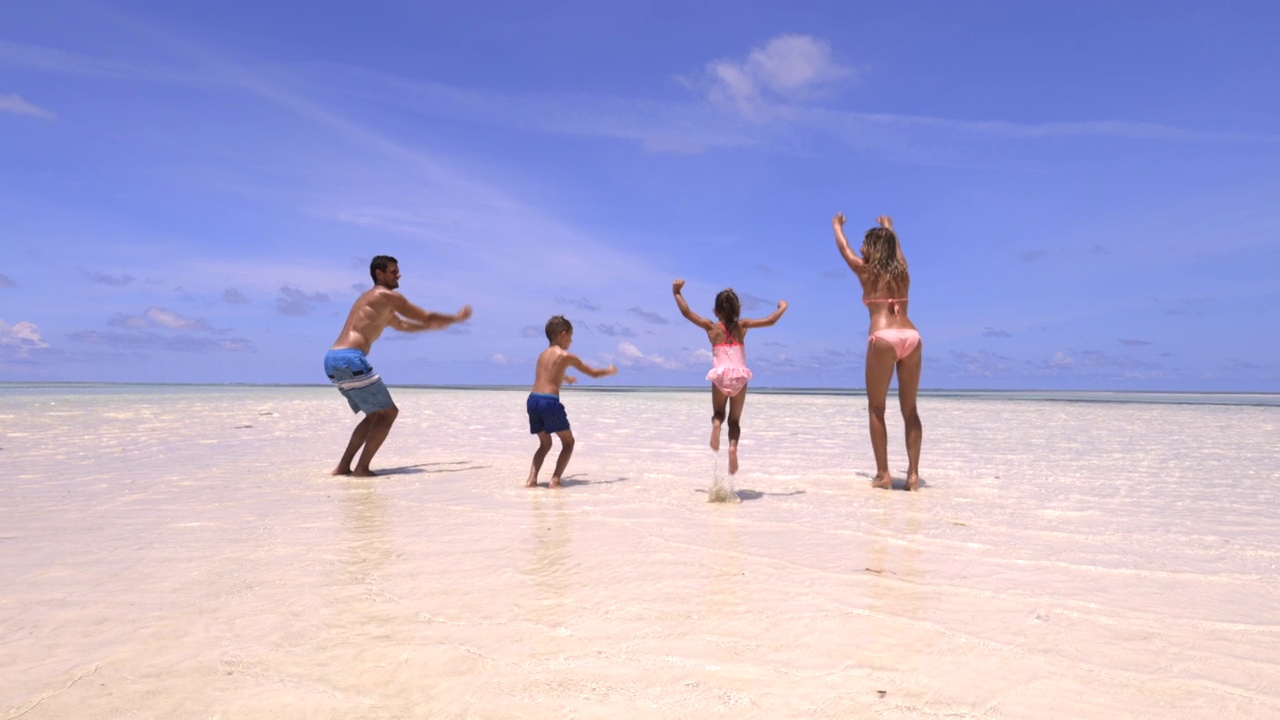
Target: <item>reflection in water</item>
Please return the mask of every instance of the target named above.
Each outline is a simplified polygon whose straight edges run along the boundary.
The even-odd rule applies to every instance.
[[[710,531],[712,543],[706,560],[714,565],[707,601],[708,618],[732,623],[742,614],[742,593],[744,573],[741,566],[742,554],[737,534],[737,519],[714,512],[710,518]]]
[[[570,536],[569,527],[569,512],[561,493],[533,493],[533,519],[530,542],[532,553],[528,570],[537,589],[538,602],[533,605],[538,617],[543,621],[552,624],[564,623],[572,613],[567,602],[570,570],[568,564]]]
[[[870,575],[867,593],[869,614],[883,621],[872,623],[873,632],[868,649],[873,658],[891,653],[901,654],[900,647],[905,638],[901,635],[902,625],[882,619],[924,617],[927,591],[921,586],[922,577],[920,540],[924,517],[920,511],[903,507],[902,498],[891,491],[876,491],[879,505],[874,526],[867,529],[873,534],[866,570]]]
[[[350,542],[341,554],[347,564],[348,580],[354,584],[366,586],[364,592],[371,592],[377,580],[377,571],[384,566],[391,557],[392,553],[387,534],[386,520],[387,506],[386,499],[378,493],[373,483],[366,479],[352,479],[345,482],[343,487],[346,492],[340,500],[344,518],[351,533]]]

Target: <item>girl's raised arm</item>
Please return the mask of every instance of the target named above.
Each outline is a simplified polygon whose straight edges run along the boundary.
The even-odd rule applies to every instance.
[[[713,327],[713,323],[707,319],[700,316],[692,311],[683,297],[681,293],[683,287],[686,282],[682,279],[678,279],[673,282],[672,288],[674,297],[682,315],[691,322],[703,329],[708,331]]]
[[[744,329],[748,329],[762,327],[768,327],[773,325],[778,321],[788,308],[788,303],[784,300],[780,300],[775,311],[765,318],[757,319],[742,319],[738,325]]]

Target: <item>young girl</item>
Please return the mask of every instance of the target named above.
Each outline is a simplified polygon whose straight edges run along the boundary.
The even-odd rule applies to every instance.
[[[877,217],[877,226],[865,233],[860,256],[851,249],[843,231],[845,217],[839,212],[832,221],[837,247],[862,286],[862,299],[870,314],[870,329],[865,369],[871,439],[877,468],[872,487],[893,489],[887,458],[887,434],[884,416],[888,390],[896,370],[898,381],[898,398],[904,420],[909,464],[905,489],[911,491],[919,488],[919,460],[922,438],[922,425],[916,406],[922,366],[922,347],[920,334],[907,315],[908,294],[910,279],[905,258],[889,217]]]
[[[717,323],[695,314],[689,307],[681,293],[685,281],[678,279],[673,282],[673,294],[682,315],[692,323],[705,330],[712,345],[713,366],[706,376],[711,382],[713,410],[710,448],[719,451],[721,427],[726,417],[726,404],[728,406],[729,444],[729,472],[734,475],[738,468],[737,447],[740,435],[740,419],[745,401],[747,384],[753,375],[745,364],[744,340],[747,329],[773,326],[783,314],[788,306],[785,300],[780,300],[775,311],[764,319],[740,319],[740,302],[732,288],[721,291],[716,297],[714,311]]]

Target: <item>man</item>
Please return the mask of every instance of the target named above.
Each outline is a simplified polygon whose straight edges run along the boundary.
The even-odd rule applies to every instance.
[[[356,300],[340,334],[325,358],[325,373],[347,400],[354,413],[364,412],[366,416],[355,428],[345,451],[333,475],[374,476],[369,464],[386,438],[398,414],[387,388],[366,358],[373,344],[388,326],[401,331],[416,332],[443,328],[468,319],[472,313],[471,306],[463,306],[456,315],[446,315],[424,310],[411,303],[397,291],[400,275],[396,258],[380,255],[371,260],[370,271],[374,285]],[[363,451],[353,471],[351,463],[363,445]]]

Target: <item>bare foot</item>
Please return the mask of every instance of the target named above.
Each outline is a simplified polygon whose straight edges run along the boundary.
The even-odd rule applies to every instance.
[[[558,489],[562,487],[561,483],[560,478],[553,478],[549,484],[548,487],[552,489]]]
[[[534,488],[538,487],[538,482],[537,484],[536,478],[530,478],[526,483],[525,488]]]
[[[352,470],[348,467],[336,467],[331,473],[331,475],[338,476],[344,476],[352,474]]]
[[[710,440],[710,446],[712,450],[718,452],[720,446],[721,428],[722,424],[720,420],[712,419],[712,428]]]
[[[728,464],[730,475],[735,474],[738,470],[738,465],[737,443],[730,443],[728,453],[729,460]]]
[[[350,474],[356,477],[374,477],[378,475],[375,472],[367,468],[361,469],[358,468]]]
[[[907,478],[904,488],[907,491],[918,491],[919,487],[919,479],[917,475],[909,474]]]
[[[892,490],[892,478],[888,473],[881,475],[877,475],[873,480],[871,486],[877,489],[887,489]]]

